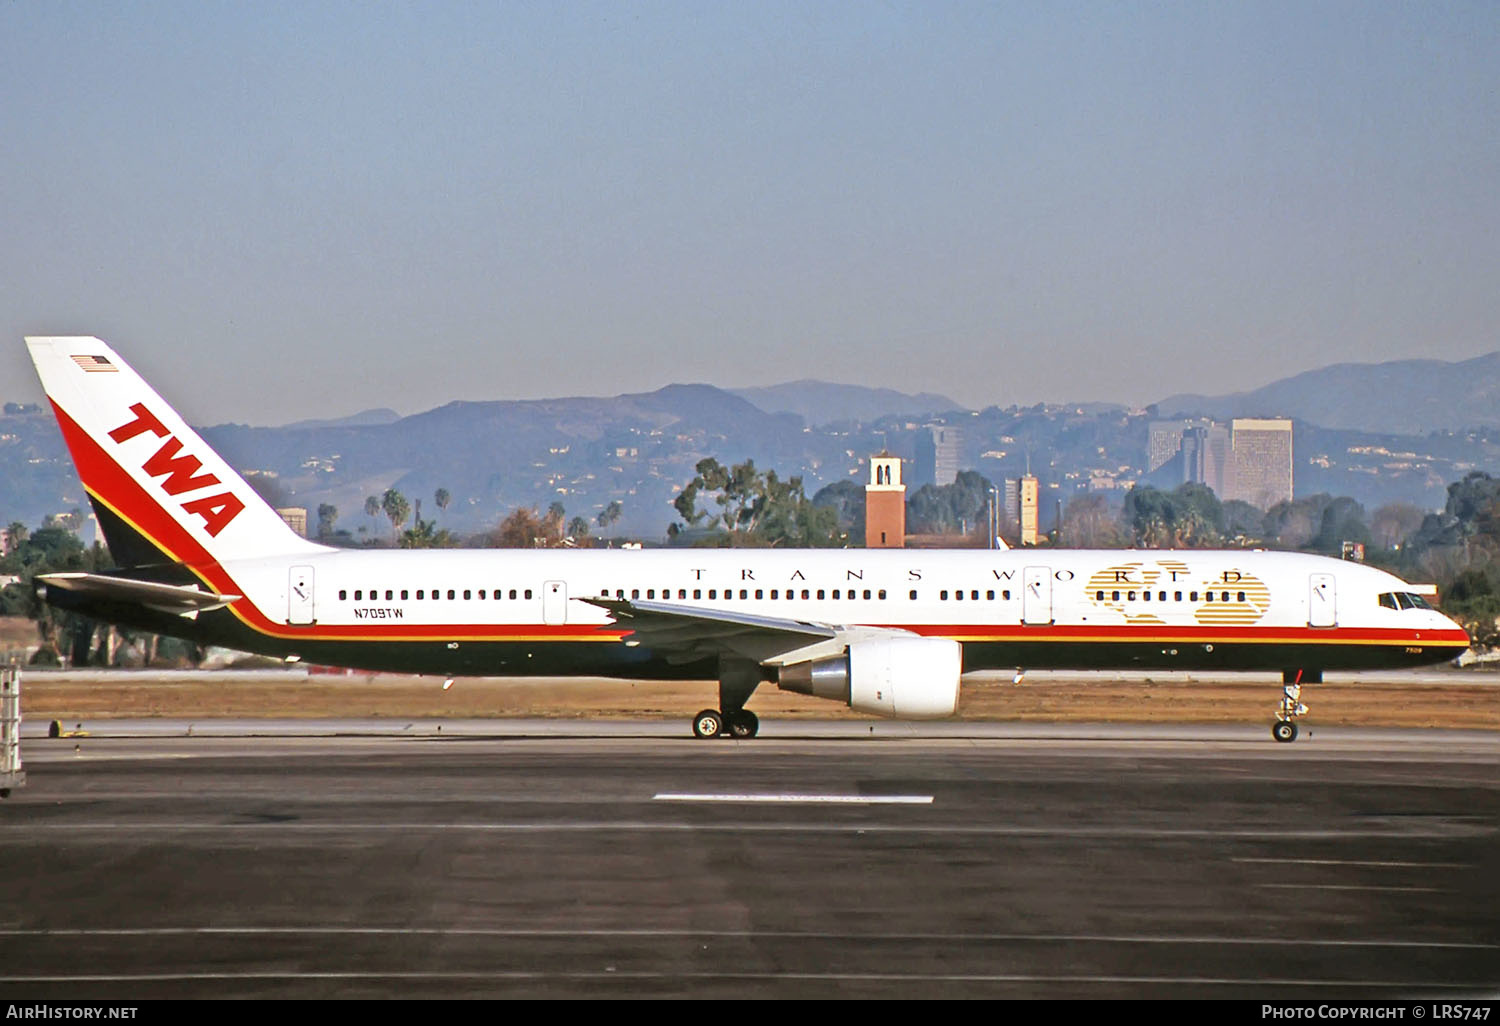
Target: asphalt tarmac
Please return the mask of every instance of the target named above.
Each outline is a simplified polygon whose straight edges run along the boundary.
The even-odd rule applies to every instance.
[[[1500,993],[1500,736],[1485,732],[1318,728],[1290,746],[1273,743],[1266,727],[766,722],[756,741],[695,741],[682,723],[505,720],[449,722],[129,722],[89,724],[89,737],[46,739],[29,723],[23,747],[29,782],[0,805],[0,998],[347,997],[1163,997],[1283,999],[1491,996]]]

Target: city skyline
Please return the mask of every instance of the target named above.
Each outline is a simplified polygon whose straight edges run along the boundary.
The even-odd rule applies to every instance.
[[[637,394],[677,381],[748,387],[812,378],[941,393],[971,408],[1043,401],[1149,403],[1178,393],[1252,387],[1319,366],[1441,355],[1454,360],[1498,350],[1500,215],[1492,198],[1500,155],[1500,112],[1482,99],[1500,92],[1500,8],[1476,2],[1405,8],[1353,3],[1112,6],[987,3],[720,6],[694,3],[368,7],[337,2],[217,6],[167,2],[106,12],[88,4],[6,5],[0,12],[6,201],[0,207],[0,400],[39,400],[19,339],[26,334],[97,334],[121,348],[198,422],[275,424],[387,406],[407,415],[451,400]]]

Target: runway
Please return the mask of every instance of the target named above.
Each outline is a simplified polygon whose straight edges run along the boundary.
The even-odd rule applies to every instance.
[[[509,721],[129,722],[89,725],[90,737],[24,740],[29,784],[0,804],[0,997],[1192,997],[1278,999],[1487,996],[1500,992],[1499,736],[1484,732],[1320,728],[1292,745],[1275,745],[1264,727],[766,722],[761,739],[694,741],[680,723]]]

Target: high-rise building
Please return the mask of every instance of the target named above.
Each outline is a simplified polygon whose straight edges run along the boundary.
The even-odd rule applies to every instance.
[[[1264,509],[1293,498],[1293,456],[1292,421],[1285,419],[1264,419],[1236,418],[1231,423],[1232,463],[1232,480],[1222,498],[1240,500]]]
[[[1147,473],[1153,472],[1173,459],[1182,449],[1184,431],[1191,426],[1191,422],[1183,420],[1150,421],[1148,437]]]
[[[870,482],[866,484],[865,505],[866,548],[904,548],[905,530],[905,487],[901,476],[902,460],[883,451],[880,455],[872,458]]]
[[[928,425],[925,436],[918,439],[916,457],[916,481],[921,484],[930,483],[940,487],[953,484],[961,467],[962,430],[958,428],[944,425]]]
[[[1221,499],[1228,495],[1232,464],[1232,449],[1230,431],[1217,424],[1188,427],[1181,435],[1181,459],[1182,483],[1195,483],[1207,485]]]

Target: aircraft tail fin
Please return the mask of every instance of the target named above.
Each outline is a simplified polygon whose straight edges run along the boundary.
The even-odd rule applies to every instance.
[[[194,430],[106,343],[94,337],[27,337],[27,346],[114,559],[123,566],[169,562],[200,564],[322,550],[296,534]]]

